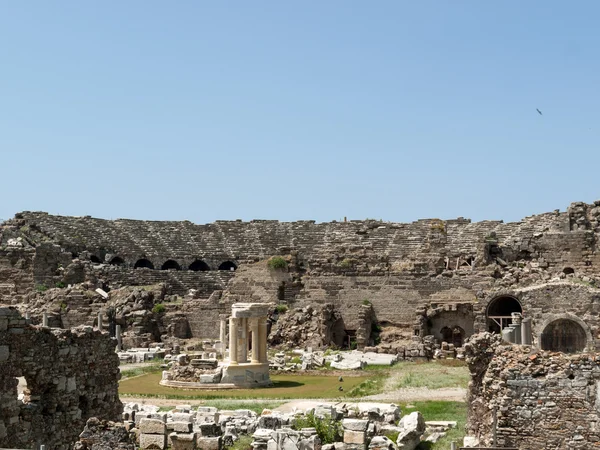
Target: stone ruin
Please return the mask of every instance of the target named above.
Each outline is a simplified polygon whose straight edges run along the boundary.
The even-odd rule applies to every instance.
[[[124,348],[148,346],[152,342],[170,343],[181,339],[220,339],[218,323],[234,303],[278,304],[278,311],[288,307],[287,315],[272,310],[267,326],[271,345],[304,347],[377,348],[386,353],[409,353],[412,358],[461,355],[459,350],[468,337],[479,332],[500,330],[511,323],[512,312],[531,317],[534,341],[541,338],[540,326],[551,316],[567,313],[582,318],[592,336],[600,329],[599,317],[588,313],[598,292],[600,259],[600,203],[577,203],[565,210],[535,215],[516,222],[425,219],[410,223],[395,223],[371,220],[323,223],[308,221],[285,223],[274,221],[221,221],[201,226],[186,222],[153,222],[54,216],[38,212],[21,212],[0,225],[0,301],[18,306],[22,313],[29,312],[33,323],[41,323],[41,313],[48,312],[52,326],[93,325],[97,312],[115,310],[112,322],[122,325]],[[282,316],[294,322],[288,329],[274,319]],[[308,318],[296,311],[314,310]],[[270,266],[271,258],[278,258],[279,266]]]
[[[286,413],[273,410],[265,410],[260,414],[250,410],[222,410],[212,407],[201,406],[194,409],[189,405],[180,405],[170,412],[159,412],[158,407],[133,403],[125,405],[123,427],[136,436],[142,450],[157,449],[163,450],[169,446],[174,450],[220,450],[226,446],[231,446],[243,436],[251,436],[253,450],[286,450],[298,448],[308,450],[333,450],[340,448],[351,450],[414,450],[421,441],[435,442],[450,428],[456,427],[456,422],[425,422],[420,413],[415,412],[401,417],[401,412],[397,405],[374,403],[340,404],[318,404],[307,408]],[[301,428],[299,421],[309,417],[319,420],[329,420],[330,427],[336,427],[338,443],[326,444],[322,442],[315,428]],[[123,434],[114,430],[119,427],[113,424],[104,440],[118,441]],[[386,436],[398,434],[394,442]],[[95,440],[102,440],[102,435],[96,435]],[[82,436],[92,434],[84,432]]]
[[[87,326],[66,330],[32,325],[12,307],[0,307],[0,447],[29,448],[43,444],[47,449],[66,450],[75,442],[89,418],[94,417],[106,420],[117,420],[121,418],[122,406],[118,396],[119,361],[115,352],[116,342],[106,334]],[[24,383],[22,395],[18,393],[19,377]]]
[[[600,440],[600,362],[597,353],[570,353],[541,350],[531,345],[508,343],[495,334],[485,333],[475,336],[468,342],[465,349],[472,380],[469,386],[467,431],[474,445],[506,447],[514,447],[523,450],[535,450],[544,448],[577,449],[596,449]]]
[[[216,359],[190,359],[185,355],[180,355],[170,369],[164,372],[160,384],[165,386],[202,389],[246,388],[264,387],[272,385],[269,375],[269,364],[267,352],[267,323],[268,305],[257,303],[240,303],[232,305],[232,311],[229,320],[229,358],[227,362],[221,363]],[[221,334],[224,333],[224,320],[221,320]]]

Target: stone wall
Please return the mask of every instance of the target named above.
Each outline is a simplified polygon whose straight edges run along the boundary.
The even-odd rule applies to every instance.
[[[122,405],[118,397],[119,361],[115,352],[116,340],[87,326],[70,330],[43,328],[29,325],[14,308],[0,307],[0,447],[21,448],[30,448],[34,445],[46,444],[47,448],[60,450],[69,448],[76,441],[89,417],[111,420],[118,420],[122,411]],[[18,377],[24,377],[26,384],[23,399],[18,398]]]
[[[562,290],[549,284],[566,275],[589,284],[600,279],[599,227],[600,201],[593,205],[575,203],[565,212],[555,212],[531,216],[514,223],[487,221],[474,223],[462,218],[451,220],[428,219],[404,224],[369,220],[332,223],[260,221],[220,221],[200,226],[189,222],[153,222],[118,219],[111,221],[86,217],[65,217],[36,212],[21,212],[0,227],[0,301],[18,303],[23,291],[41,284],[52,286],[88,280],[104,284],[107,289],[127,285],[167,284],[170,292],[182,295],[192,288],[204,303],[195,303],[185,310],[196,317],[190,322],[195,336],[217,337],[211,322],[234,302],[266,302],[298,307],[314,304],[333,304],[350,333],[359,328],[359,307],[367,299],[373,306],[373,319],[380,323],[440,337],[442,327],[460,326],[467,336],[473,331],[487,330],[486,307],[496,293],[518,289],[525,298],[531,297],[529,310],[540,317],[557,304],[542,289]],[[465,304],[472,305],[473,324],[458,321],[451,312]],[[274,255],[286,256],[288,267],[280,270],[268,269],[266,261]],[[582,311],[563,301],[560,306],[576,315]],[[524,290],[532,286],[545,286],[531,295]],[[431,315],[427,311],[441,309],[447,312]],[[202,308],[206,313],[197,312],[192,306]]]
[[[583,354],[571,355],[540,351],[528,346],[506,345],[501,343],[498,336],[485,333],[474,336],[466,348],[466,354],[472,378],[469,388],[467,433],[477,437],[482,445],[492,446],[495,433],[498,447],[514,447],[524,450],[553,449],[596,449],[600,440],[600,362],[595,354]]]

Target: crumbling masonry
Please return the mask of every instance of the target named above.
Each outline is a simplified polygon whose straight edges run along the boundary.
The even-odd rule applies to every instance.
[[[548,335],[545,347],[559,346],[557,319],[573,328],[586,349],[596,349],[600,322],[595,311],[599,291],[595,287],[600,275],[600,201],[593,204],[575,203],[566,210],[531,216],[517,222],[428,219],[406,224],[367,220],[332,223],[260,221],[222,221],[200,226],[187,222],[153,222],[54,216],[37,212],[21,212],[0,227],[0,302],[18,305],[23,311],[43,307],[45,299],[56,298],[52,318],[58,326],[91,325],[97,312],[106,306],[93,290],[99,288],[115,293],[122,286],[145,286],[141,293],[134,293],[136,307],[124,306],[116,313],[127,339],[129,333],[145,333],[155,341],[166,336],[220,338],[218,324],[234,303],[272,303],[286,306],[292,311],[313,305],[323,321],[318,332],[329,339],[318,344],[361,347],[379,343],[388,347],[399,339],[430,336],[459,348],[467,337],[479,331],[499,331],[510,323],[513,312],[532,317],[535,342]],[[300,343],[319,341],[300,329],[294,338]],[[165,311],[158,319],[149,312],[158,301],[164,303]],[[275,269],[266,261],[277,255],[286,261]],[[162,285],[154,294],[145,287]],[[136,309],[140,302],[145,315]]]
[[[88,418],[94,417],[110,420],[120,420],[122,405],[118,396],[119,362],[115,351],[116,341],[106,334],[85,326],[69,330],[32,326],[14,308],[0,307],[0,447],[13,448],[30,448],[44,444],[47,449],[65,450],[69,448],[78,438]],[[18,377],[24,377],[26,384],[22,398],[18,397]]]

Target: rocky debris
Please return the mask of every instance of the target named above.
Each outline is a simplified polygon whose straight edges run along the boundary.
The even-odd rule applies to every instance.
[[[271,331],[268,337],[268,344],[272,347],[276,348],[283,347],[289,348],[312,347],[319,347],[323,344],[321,331],[322,327],[328,325],[321,322],[321,308],[317,306],[308,305],[302,308],[297,308],[291,309],[281,314],[276,314],[271,317],[272,323]]]
[[[398,449],[407,450],[414,450],[421,440],[421,436],[425,433],[426,427],[425,422],[420,412],[412,412],[412,413],[401,418],[398,426],[400,429],[396,442],[398,446]]]
[[[325,360],[330,362],[330,367],[332,368],[344,370],[359,370],[364,368],[369,365],[386,365],[390,366],[401,360],[400,355],[396,354],[390,354],[370,352],[363,352],[356,350],[348,352],[339,352],[326,356]]]
[[[79,439],[75,444],[73,450],[136,450],[135,437],[130,433],[125,425],[103,420],[94,417],[87,420],[84,431],[79,435]]]
[[[163,448],[163,442],[175,449],[202,448],[212,450],[219,450],[224,446],[229,446],[236,442],[241,435],[253,435],[253,449],[285,450],[290,449],[320,450],[324,448],[366,449],[368,442],[371,449],[396,450],[396,445],[382,434],[401,417],[401,410],[394,404],[368,403],[359,403],[350,407],[345,404],[320,404],[302,411],[295,410],[289,414],[264,409],[261,415],[249,410],[219,410],[213,407],[199,407],[194,411],[190,405],[178,405],[174,410],[164,413],[159,412],[156,406],[127,403],[123,416],[126,429],[137,430],[141,448]],[[328,447],[323,445],[315,428],[294,429],[299,419],[304,416],[319,419],[332,419],[339,424],[344,442],[337,442]]]

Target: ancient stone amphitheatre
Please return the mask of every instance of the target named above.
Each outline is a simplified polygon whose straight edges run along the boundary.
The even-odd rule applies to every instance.
[[[599,413],[600,360],[596,357],[600,323],[600,204],[573,203],[566,210],[531,216],[515,222],[426,219],[404,224],[370,220],[333,222],[223,221],[207,224],[56,216],[41,212],[22,212],[0,224],[0,447],[60,449],[250,449],[407,449],[485,447],[530,449],[553,448],[594,448],[600,440]]]

